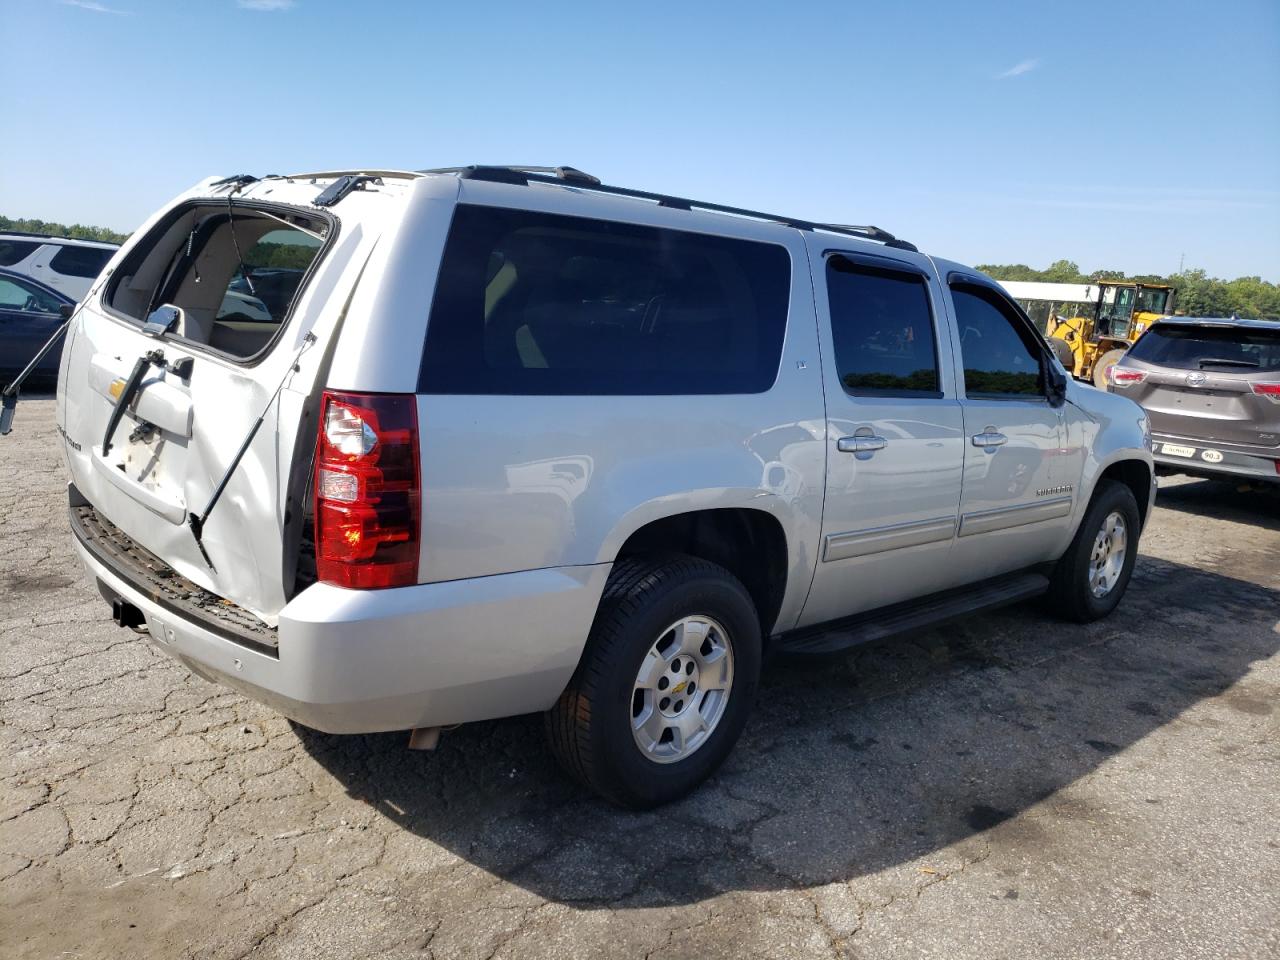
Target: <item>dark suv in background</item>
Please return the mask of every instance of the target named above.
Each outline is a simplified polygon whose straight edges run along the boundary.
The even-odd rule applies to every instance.
[[[1154,456],[1158,466],[1176,472],[1206,476],[1230,476],[1251,480],[1280,482],[1280,322],[1238,319],[1170,318],[1154,324],[1110,371],[1108,389],[1137,401],[1150,416]]]

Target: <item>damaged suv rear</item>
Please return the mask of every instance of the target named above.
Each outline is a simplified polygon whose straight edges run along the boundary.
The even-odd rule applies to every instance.
[[[70,472],[71,522],[83,556],[123,625],[145,630],[198,673],[262,695],[266,687],[281,710],[321,729],[341,728],[314,690],[332,680],[331,700],[350,701],[355,677],[316,677],[334,657],[280,658],[278,637],[291,600],[317,579],[311,495],[323,375],[334,365],[360,364],[361,337],[333,355],[357,282],[380,238],[399,224],[410,178],[322,175],[259,179],[240,177],[202,183],[156,215],[110,263],[68,329],[59,378],[58,423]],[[389,493],[366,528],[391,557],[417,551],[416,507]],[[340,642],[343,616],[328,615],[325,629],[299,629],[299,644]],[[145,615],[123,598],[140,592],[155,605]],[[294,701],[288,691],[306,683],[308,706]],[[339,220],[324,192],[344,200]],[[303,609],[295,615],[303,625],[315,617]],[[394,559],[374,569],[396,569]]]

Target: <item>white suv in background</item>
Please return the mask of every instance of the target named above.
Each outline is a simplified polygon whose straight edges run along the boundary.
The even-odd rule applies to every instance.
[[[0,236],[0,266],[32,277],[78,301],[88,292],[94,280],[118,249],[116,244],[15,232],[2,232]]]

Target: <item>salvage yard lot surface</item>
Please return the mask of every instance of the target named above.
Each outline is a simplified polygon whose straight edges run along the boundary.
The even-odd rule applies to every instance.
[[[725,768],[689,800],[639,816],[609,809],[564,781],[542,744],[539,717],[475,724],[444,735],[438,753],[408,753],[404,734],[341,738],[301,731],[267,709],[198,679],[133,633],[120,630],[74,558],[65,516],[64,474],[49,399],[22,403],[15,433],[0,441],[0,949],[4,957],[490,958],[932,957],[1255,958],[1280,954],[1280,497],[1239,493],[1224,484],[1166,479],[1128,596],[1112,618],[1085,628],[1055,623],[1026,605],[832,661],[780,663],[764,680],[756,713]]]

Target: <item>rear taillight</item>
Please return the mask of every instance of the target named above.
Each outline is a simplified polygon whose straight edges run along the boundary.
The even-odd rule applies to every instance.
[[[315,539],[317,576],[320,581],[351,588],[382,588],[417,584],[420,528],[420,486],[416,406],[413,396],[324,392],[318,441],[315,483]]]
[[[1147,378],[1149,372],[1113,365],[1106,373],[1108,382],[1118,387],[1126,387],[1141,383]]]
[[[1252,382],[1251,387],[1254,394],[1266,398],[1274,403],[1280,404],[1280,382]]]

